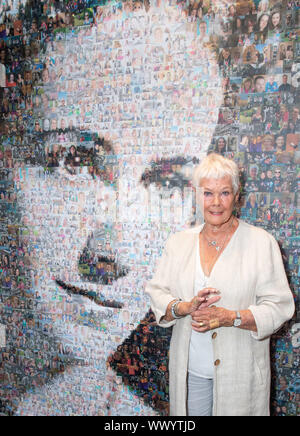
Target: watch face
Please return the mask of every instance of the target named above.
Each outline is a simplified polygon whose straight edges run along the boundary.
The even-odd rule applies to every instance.
[[[235,318],[234,325],[236,327],[240,326],[242,321],[240,320],[242,319],[237,318],[236,320]]]

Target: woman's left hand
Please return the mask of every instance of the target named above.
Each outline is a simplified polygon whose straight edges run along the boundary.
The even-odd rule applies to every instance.
[[[215,329],[221,327],[232,327],[234,320],[236,317],[236,313],[227,309],[220,307],[211,306],[206,308],[200,309],[192,313],[191,312],[192,322],[192,327],[194,331],[203,333],[207,331]]]

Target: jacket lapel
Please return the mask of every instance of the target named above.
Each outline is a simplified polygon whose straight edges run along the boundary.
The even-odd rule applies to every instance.
[[[184,241],[183,246],[177,248],[182,252],[181,259],[180,276],[180,288],[182,289],[183,297],[184,301],[189,301],[193,298],[194,294],[195,269],[196,263],[196,252],[198,240],[199,232],[201,230],[192,229],[196,231],[187,232],[184,237]]]

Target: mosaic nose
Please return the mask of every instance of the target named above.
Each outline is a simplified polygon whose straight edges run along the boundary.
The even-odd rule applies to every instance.
[[[82,280],[87,282],[98,283],[106,285],[112,284],[115,280],[128,274],[128,270],[125,266],[121,265],[117,250],[111,245],[111,240],[107,239],[105,231],[101,230],[97,230],[90,235],[85,246],[80,255],[78,263],[78,269]]]

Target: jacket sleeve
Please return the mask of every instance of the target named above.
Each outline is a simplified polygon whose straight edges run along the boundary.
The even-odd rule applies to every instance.
[[[288,283],[284,267],[280,250],[277,241],[270,235],[268,235],[267,250],[264,250],[264,260],[258,273],[256,297],[256,304],[249,307],[255,319],[257,327],[257,332],[251,332],[252,336],[258,340],[262,340],[270,336],[280,329],[285,322],[293,317],[295,306],[293,296]]]
[[[170,280],[174,259],[174,255],[172,252],[172,242],[174,235],[172,235],[167,241],[161,258],[158,263],[155,273],[151,281],[148,282],[145,289],[146,294],[150,295],[151,303],[151,308],[155,315],[157,324],[161,327],[167,328],[172,326],[176,323],[176,319],[170,322],[161,321],[162,317],[164,317],[169,303],[177,298],[176,296],[172,295],[170,287]]]

